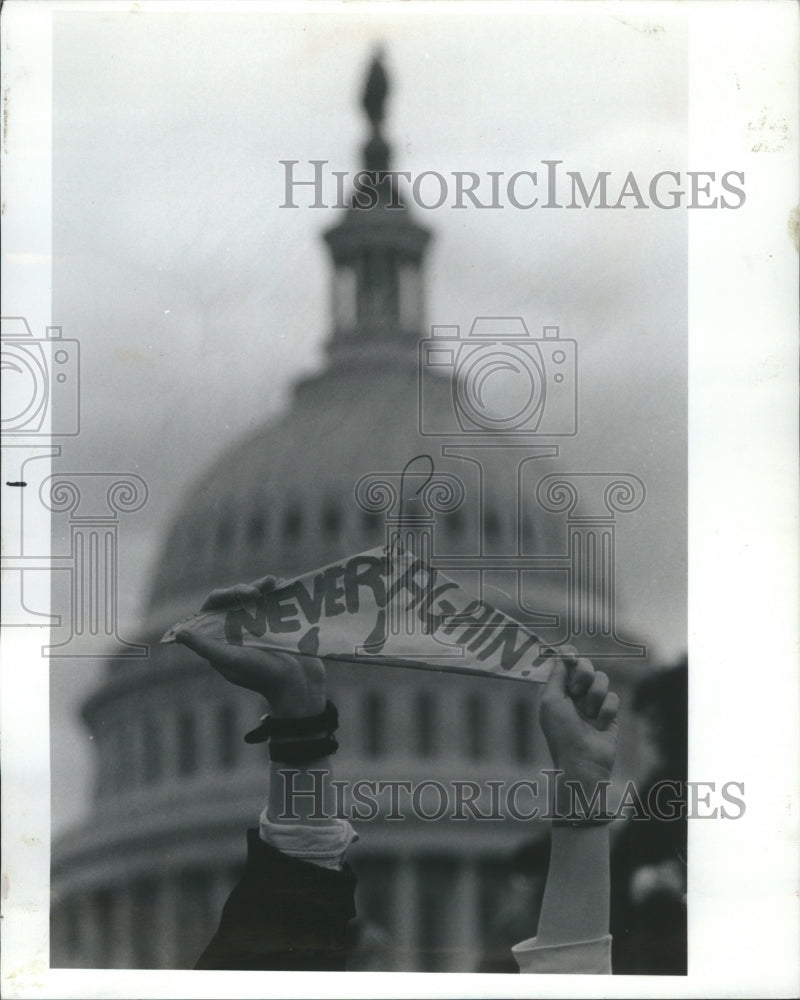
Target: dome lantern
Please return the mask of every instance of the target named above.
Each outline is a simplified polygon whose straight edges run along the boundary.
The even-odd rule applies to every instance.
[[[423,259],[431,233],[414,221],[399,194],[396,178],[390,168],[390,147],[382,133],[389,83],[380,50],[375,55],[368,71],[362,102],[370,127],[370,134],[363,148],[363,169],[356,175],[353,193],[344,220],[324,233],[334,265],[332,284],[333,333],[328,345],[332,367],[349,359],[362,363],[371,356],[379,356],[385,361],[387,353],[411,356],[423,334],[424,314]]]

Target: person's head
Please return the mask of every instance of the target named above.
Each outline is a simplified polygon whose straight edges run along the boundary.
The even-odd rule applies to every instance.
[[[657,750],[661,765],[669,769],[682,771],[675,777],[680,777],[687,767],[688,753],[688,661],[685,655],[677,663],[658,669],[640,683],[634,695],[634,709],[645,723],[647,734]]]

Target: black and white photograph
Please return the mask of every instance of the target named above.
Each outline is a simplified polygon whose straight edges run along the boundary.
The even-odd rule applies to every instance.
[[[566,3],[11,3],[4,4],[3,389],[4,988],[8,996],[353,995],[533,995],[757,996],[787,996],[798,986],[797,742],[797,9],[792,4]]]

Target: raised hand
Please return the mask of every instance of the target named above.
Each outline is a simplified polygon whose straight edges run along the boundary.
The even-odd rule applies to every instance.
[[[234,646],[193,633],[189,627],[184,626],[175,636],[175,640],[207,660],[214,669],[229,682],[261,694],[269,703],[271,715],[276,718],[301,718],[319,714],[324,710],[326,702],[326,678],[324,665],[319,658],[307,655],[295,655],[284,651],[256,649],[244,646]],[[200,610],[220,610],[246,603],[275,588],[278,581],[274,576],[267,576],[248,585],[241,584],[231,588],[212,591]]]
[[[579,658],[570,647],[562,647],[559,655],[554,658],[553,670],[543,692],[540,704],[540,721],[555,766],[563,771],[565,780],[579,781],[590,796],[599,781],[609,781],[616,754],[619,697],[610,690],[607,674],[595,670],[589,659]]]

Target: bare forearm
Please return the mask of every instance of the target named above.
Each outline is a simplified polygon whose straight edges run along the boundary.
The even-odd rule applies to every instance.
[[[269,791],[267,815],[270,822],[303,822],[326,819],[331,815],[331,799],[332,757],[326,756],[310,762],[296,765],[272,761],[270,768]]]
[[[607,825],[588,825],[581,827],[554,827],[552,831],[550,866],[538,925],[537,940],[540,946],[562,944],[596,939],[608,934],[610,897],[609,830]]]

